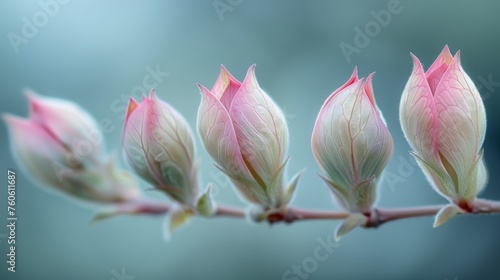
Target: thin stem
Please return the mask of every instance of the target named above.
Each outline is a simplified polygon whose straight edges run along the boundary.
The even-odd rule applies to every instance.
[[[373,209],[372,213],[366,227],[377,227],[387,222],[402,219],[427,216],[432,216],[438,213],[443,206],[444,205],[433,205],[431,206],[426,206],[403,208],[395,208],[389,209],[377,208]]]
[[[375,228],[385,223],[397,220],[419,217],[432,216],[436,215],[445,205],[431,205],[425,206],[402,208],[374,208],[369,212],[363,214],[367,217],[367,221],[364,227],[371,228]],[[289,207],[284,209],[278,209],[275,211],[268,211],[265,216],[265,220],[271,224],[280,222],[289,223],[311,220],[341,220],[347,218],[351,213],[344,211],[332,211],[312,210]],[[165,203],[145,199],[136,201],[133,213],[150,214],[157,215],[167,213],[172,207]],[[500,213],[500,201],[494,201],[482,199],[476,199],[473,203],[474,208],[466,210],[462,210],[461,214],[483,214]],[[221,217],[246,218],[246,213],[244,209],[238,208],[232,206],[218,205],[213,217]]]
[[[237,208],[229,206],[225,206],[221,205],[222,206],[218,206],[214,215],[215,216],[222,216],[229,217],[244,218],[245,216],[245,211],[242,209]]]
[[[292,214],[291,215],[295,216],[294,220],[334,220],[343,219],[348,218],[349,214],[348,212],[332,211],[319,211],[304,209],[292,208],[288,208],[288,212]]]
[[[496,201],[483,199],[476,199],[475,204],[477,212],[482,213],[496,213],[500,212],[500,201]]]
[[[140,213],[145,213],[157,215],[166,213],[171,210],[171,206],[168,204],[161,202],[145,198],[142,198],[133,202],[132,201],[132,205],[137,207],[137,212]]]

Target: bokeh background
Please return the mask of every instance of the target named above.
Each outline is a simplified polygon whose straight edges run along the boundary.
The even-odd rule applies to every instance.
[[[58,2],[58,9],[44,19],[42,4],[55,1],[7,1],[0,2],[0,73],[1,111],[23,116],[27,115],[27,102],[22,93],[28,87],[43,95],[70,99],[80,104],[105,124],[106,147],[120,153],[120,136],[127,97],[141,95],[144,78],[155,70],[161,72],[153,81],[159,96],[173,105],[189,120],[193,129],[200,97],[195,83],[199,82],[210,88],[217,77],[221,63],[242,81],[248,67],[255,62],[259,83],[286,112],[290,130],[289,175],[305,167],[307,171],[301,180],[293,205],[317,209],[338,209],[316,173],[318,169],[310,151],[310,136],[317,113],[326,97],[347,80],[356,64],[362,77],[375,71],[374,88],[376,98],[395,140],[395,152],[387,170],[391,176],[380,185],[379,206],[392,207],[445,203],[431,188],[409,154],[409,149],[398,123],[399,98],[412,68],[411,51],[428,67],[447,43],[453,52],[461,50],[463,66],[480,89],[486,106],[488,126],[484,149],[491,182],[481,196],[500,200],[499,150],[500,130],[500,35],[500,1],[400,1],[387,24],[373,27],[374,14],[388,10],[389,1],[304,1],[292,0],[270,1],[241,0],[199,1],[90,1],[74,0]],[[164,242],[161,229],[163,217],[121,217],[93,225],[88,224],[95,209],[47,192],[20,171],[10,153],[6,126],[0,126],[1,171],[0,213],[0,279],[137,279],[305,279],[298,276],[283,278],[284,272],[312,257],[319,239],[328,240],[338,222],[323,221],[305,222],[290,225],[252,225],[243,220],[220,218],[212,220],[197,218],[173,235],[171,242]],[[341,240],[338,247],[306,277],[313,279],[499,279],[498,260],[500,256],[500,216],[466,216],[457,218],[437,229],[432,228],[432,217],[390,223],[376,230],[356,230]],[[17,169],[17,273],[7,272],[6,215],[6,170]],[[198,142],[197,147],[204,183],[212,182],[217,186],[216,201],[244,206],[224,177],[213,166],[211,160]],[[11,43],[12,34],[23,36],[23,26],[35,20],[39,26],[21,43]],[[368,24],[372,29],[368,44],[355,44],[356,26],[364,31]],[[339,46],[343,42],[359,49],[347,57]],[[167,200],[162,194],[148,193],[152,197]]]

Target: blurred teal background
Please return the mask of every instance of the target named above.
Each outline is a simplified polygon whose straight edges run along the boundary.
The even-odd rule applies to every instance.
[[[140,95],[145,77],[155,70],[161,72],[155,79],[158,96],[175,106],[190,122],[193,130],[200,98],[195,82],[211,88],[223,63],[240,81],[251,64],[257,63],[256,73],[261,85],[286,112],[290,130],[289,176],[304,167],[308,169],[301,180],[293,205],[316,209],[338,209],[317,174],[318,169],[309,148],[310,136],[317,113],[326,97],[347,80],[356,64],[362,77],[376,70],[374,86],[376,98],[394,137],[395,151],[387,170],[397,180],[384,180],[380,187],[379,206],[394,207],[446,203],[430,187],[420,170],[416,169],[398,122],[399,98],[413,66],[408,52],[414,52],[428,68],[446,43],[453,52],[461,50],[463,66],[480,89],[486,105],[488,127],[484,149],[491,182],[481,196],[500,200],[499,150],[500,136],[500,35],[500,1],[401,1],[385,26],[371,23],[380,10],[388,10],[388,1],[309,1],[287,0],[276,1],[234,0],[206,1],[94,1],[71,0],[61,4],[47,16],[38,1],[7,0],[0,3],[0,71],[1,111],[27,116],[27,103],[22,91],[28,87],[43,95],[70,99],[80,104],[106,125],[105,135],[107,147],[119,153],[123,115],[128,97]],[[0,239],[0,279],[113,279],[117,280],[178,279],[307,279],[299,276],[282,278],[293,265],[306,265],[308,279],[500,279],[498,260],[500,256],[500,216],[459,217],[437,229],[432,228],[432,217],[393,222],[375,230],[356,230],[341,240],[338,247],[314,268],[310,262],[319,239],[328,240],[338,222],[320,221],[296,223],[290,226],[249,225],[246,221],[221,218],[210,220],[197,218],[175,234],[170,242],[163,242],[161,230],[163,217],[122,217],[89,226],[94,210],[36,187],[27,174],[17,172],[17,273],[7,272],[5,237]],[[204,182],[217,184],[216,200],[224,203],[245,206],[215,167],[198,141],[197,147]],[[0,194],[0,238],[6,234],[7,168],[20,171],[9,152],[6,128],[2,123],[0,132],[2,187]],[[355,47],[356,26],[363,31],[368,24],[370,34],[369,41],[346,59],[340,47],[342,41]],[[40,26],[18,45],[10,43],[11,32],[23,37],[24,19]],[[166,199],[163,195],[148,192],[153,198]]]

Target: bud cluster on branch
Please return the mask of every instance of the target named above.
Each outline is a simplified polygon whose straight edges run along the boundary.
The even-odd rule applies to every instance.
[[[417,57],[412,54],[414,68],[403,92],[400,104],[400,120],[403,131],[412,149],[412,154],[433,188],[449,202],[445,205],[392,209],[376,208],[377,190],[386,166],[392,156],[394,143],[381,112],[377,106],[372,85],[373,74],[359,79],[356,67],[348,81],[329,96],[319,111],[311,138],[312,152],[321,171],[321,177],[343,211],[314,211],[290,207],[302,170],[289,179],[284,176],[288,159],[289,132],[284,114],[279,107],[257,82],[254,65],[250,67],[242,83],[223,66],[211,91],[198,83],[201,99],[197,120],[197,131],[204,147],[219,169],[229,178],[244,201],[249,204],[249,211],[216,204],[212,196],[210,185],[201,191],[199,180],[193,133],[184,117],[171,106],[157,97],[154,89],[140,101],[130,98],[125,118],[122,141],[123,156],[134,172],[157,190],[172,198],[169,204],[149,199],[141,191],[133,175],[118,166],[114,157],[107,155],[102,135],[92,117],[77,104],[64,100],[42,97],[31,92],[27,94],[30,106],[29,119],[23,119],[8,114],[3,117],[10,131],[11,149],[20,166],[38,183],[79,200],[107,204],[108,208],[97,213],[93,220],[100,220],[122,214],[159,214],[168,216],[165,233],[170,233],[194,216],[213,217],[217,216],[240,217],[272,223],[317,219],[342,220],[335,231],[337,238],[357,227],[377,227],[385,222],[412,217],[435,215],[434,226],[439,226],[460,213],[500,213],[500,202],[476,198],[488,183],[482,148],[486,129],[486,114],[479,92],[460,64],[460,52],[453,56],[446,45],[442,52],[426,72]]]

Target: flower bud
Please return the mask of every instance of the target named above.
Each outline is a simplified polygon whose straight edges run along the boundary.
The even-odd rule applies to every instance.
[[[156,188],[166,193],[176,201],[190,208],[195,207],[198,189],[196,165],[194,161],[194,149],[192,133],[185,119],[171,106],[157,98],[153,89],[148,97],[144,96],[140,103],[131,98],[128,105],[122,139],[124,157],[137,174]]]
[[[5,114],[4,119],[9,129],[11,148],[19,164],[29,173],[31,178],[59,191],[83,200],[106,203],[114,203],[127,201],[137,198],[139,192],[135,180],[127,173],[116,167],[113,159],[106,159],[102,142],[102,136],[93,118],[85,111],[76,104],[65,100],[41,97],[29,92],[28,97],[30,104],[30,119],[24,119]]]
[[[446,45],[442,52],[426,72],[417,57],[412,54],[414,65],[413,71],[403,93],[400,105],[400,117],[402,128],[419,165],[437,192],[466,211],[471,211],[476,196],[485,186],[487,179],[487,174],[483,159],[482,145],[485,137],[486,121],[484,106],[477,88],[461,66],[460,61],[460,52],[453,57]]]
[[[314,156],[320,168],[325,174],[324,180],[332,190],[340,205],[348,211],[366,213],[374,203],[376,198],[376,186],[387,163],[393,151],[393,141],[374,99],[372,85],[372,74],[366,79],[358,79],[356,68],[352,75],[345,84],[331,94],[325,102],[319,113],[313,130],[311,143]]]
[[[243,83],[238,82],[222,65],[218,79],[211,91],[200,85],[202,99],[198,114],[198,131],[204,146],[213,159],[217,162],[217,166],[227,175],[248,201],[270,208],[280,207],[287,204],[291,198],[284,189],[283,182],[283,174],[285,165],[287,161],[286,154],[288,143],[288,130],[285,118],[281,110],[274,102],[260,87],[256,79],[253,65],[249,69]],[[297,176],[288,187],[294,189],[297,182]]]

